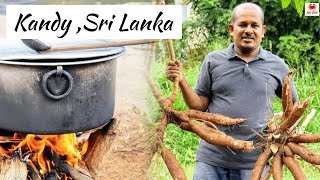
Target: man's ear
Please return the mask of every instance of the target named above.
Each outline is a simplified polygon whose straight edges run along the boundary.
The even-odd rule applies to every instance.
[[[233,32],[234,28],[234,27],[232,23],[228,25],[229,33],[232,37],[233,35],[234,30]]]
[[[263,34],[263,38],[265,33],[267,28],[264,24],[262,27]]]

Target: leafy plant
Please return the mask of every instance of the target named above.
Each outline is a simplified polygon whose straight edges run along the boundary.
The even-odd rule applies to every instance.
[[[311,35],[318,42],[320,38],[320,18],[308,17],[304,16],[300,18],[298,13],[296,11],[296,7],[299,12],[304,9],[300,7],[304,5],[304,0],[295,0],[294,3],[288,3],[288,0],[253,0],[252,2],[261,6],[265,14],[265,22],[267,29],[263,45],[267,45],[267,48],[273,48],[269,50],[276,51],[276,46],[279,42],[280,36],[288,35],[295,30],[300,30],[302,33]],[[192,9],[196,15],[194,21],[196,21],[198,25],[198,29],[191,29],[192,34],[202,32],[207,41],[210,42],[214,41],[218,37],[229,37],[228,26],[231,20],[232,9],[237,5],[247,1],[245,0],[189,0],[192,4]],[[287,7],[284,9],[281,7]],[[198,30],[202,28],[202,31]]]
[[[280,41],[278,45],[277,46],[278,50],[277,55],[285,59],[286,62],[290,67],[295,68],[299,70],[300,74],[302,74],[302,71],[306,71],[310,73],[315,73],[318,69],[319,65],[320,49],[320,41],[315,42],[311,35],[307,34],[301,34],[300,31],[294,31],[289,35],[280,37],[279,41]]]

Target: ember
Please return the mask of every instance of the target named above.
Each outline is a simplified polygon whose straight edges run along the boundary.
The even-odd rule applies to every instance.
[[[86,152],[88,147],[88,134],[84,133],[85,138],[81,137],[82,138],[77,137],[75,133],[70,134],[52,135],[38,135],[30,134],[26,135],[24,134],[14,133],[14,136],[0,136],[0,155],[9,161],[12,157],[15,160],[21,158],[21,161],[25,163],[28,170],[28,179],[40,179],[57,177],[67,179],[84,179],[80,176],[86,176],[77,171],[79,161]],[[3,171],[3,166],[1,166],[1,171]],[[84,178],[88,180],[92,178]]]

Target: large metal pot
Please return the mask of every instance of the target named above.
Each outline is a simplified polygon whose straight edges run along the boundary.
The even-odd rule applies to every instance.
[[[112,118],[114,109],[116,64],[116,58],[120,56],[124,53],[124,48],[122,47],[54,53],[46,54],[39,54],[27,48],[19,41],[0,41],[0,129],[15,132],[39,134],[58,134],[85,131],[102,125],[106,123]],[[83,44],[83,42],[64,42],[60,41],[51,43],[53,46]],[[98,43],[92,40],[90,42],[86,41],[86,43]]]

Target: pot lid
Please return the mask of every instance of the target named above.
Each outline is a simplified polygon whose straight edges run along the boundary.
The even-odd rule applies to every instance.
[[[25,60],[29,61],[33,61],[33,59],[35,63],[41,63],[40,59],[41,60],[46,60],[47,62],[51,60],[59,60],[65,62],[73,61],[76,59],[91,59],[104,57],[116,55],[121,54],[125,51],[125,47],[115,47],[101,48],[81,50],[67,51],[56,52],[40,53],[37,52],[24,45],[22,41],[18,40],[0,40],[0,61],[15,61],[22,62]],[[100,40],[53,40],[49,42],[42,41],[52,47],[60,47],[80,45],[98,44],[100,43],[111,42],[111,40],[104,40],[100,39]]]

